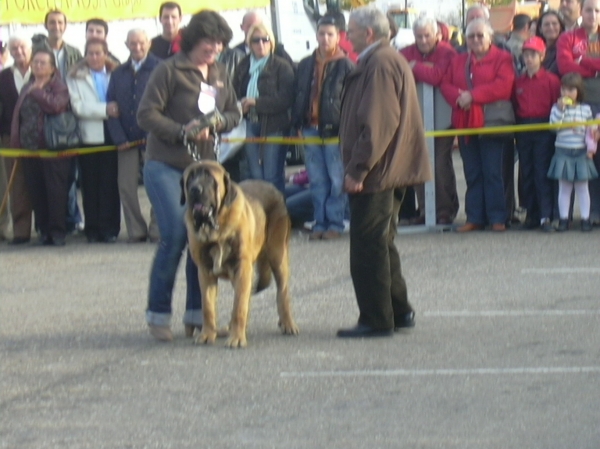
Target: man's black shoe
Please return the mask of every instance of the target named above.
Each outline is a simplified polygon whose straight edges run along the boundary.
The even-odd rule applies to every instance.
[[[51,245],[56,246],[65,246],[66,244],[65,238],[59,237],[53,237],[51,243],[52,241]]]
[[[388,337],[393,335],[393,329],[378,329],[365,325],[361,324],[357,324],[355,327],[346,329],[341,329],[337,331],[337,337],[342,338],[361,338],[384,337]]]
[[[412,311],[400,317],[398,318],[400,319],[395,319],[395,324],[394,331],[398,331],[402,329],[409,328],[411,328],[415,326],[415,313],[416,312]]]
[[[104,243],[114,243],[117,241],[117,237],[113,235],[101,235],[99,242]]]
[[[22,237],[15,237],[8,243],[11,245],[19,245],[28,243],[30,240],[30,238]]]

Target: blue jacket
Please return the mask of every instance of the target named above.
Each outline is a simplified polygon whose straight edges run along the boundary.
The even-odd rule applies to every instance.
[[[161,60],[149,52],[147,57],[137,73],[134,72],[130,58],[123,64],[113,71],[111,75],[107,93],[107,102],[116,101],[118,105],[120,114],[118,118],[108,118],[108,129],[113,142],[117,146],[127,142],[132,142],[146,138],[147,133],[139,127],[136,118],[138,107],[151,73]]]

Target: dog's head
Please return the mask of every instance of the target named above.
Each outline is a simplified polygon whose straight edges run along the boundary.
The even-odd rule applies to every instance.
[[[235,193],[228,173],[221,165],[213,161],[199,161],[188,166],[183,174],[181,182],[182,193],[181,198],[181,205],[186,204],[193,220],[196,232],[201,228],[207,228],[215,230],[219,229],[218,217],[223,207],[229,206],[235,198]]]

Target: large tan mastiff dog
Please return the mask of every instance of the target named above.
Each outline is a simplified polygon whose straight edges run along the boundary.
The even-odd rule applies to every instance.
[[[187,204],[185,218],[191,255],[198,268],[200,288],[202,293],[203,325],[201,332],[194,337],[197,344],[213,344],[217,336],[217,325],[216,306],[218,278],[229,279],[234,287],[234,302],[226,346],[235,348],[247,346],[246,331],[255,264],[258,273],[255,291],[260,291],[269,286],[273,273],[277,288],[277,304],[280,328],[284,334],[298,334],[299,330],[292,317],[288,282],[289,278],[288,248],[290,233],[290,221],[283,196],[272,184],[262,181],[245,181],[239,184],[234,183],[221,165],[213,161],[202,161],[191,164],[185,171],[182,180],[182,204]]]

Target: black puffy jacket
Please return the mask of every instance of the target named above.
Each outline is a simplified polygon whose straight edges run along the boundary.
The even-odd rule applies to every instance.
[[[339,130],[342,92],[346,76],[354,69],[354,64],[346,57],[328,62],[326,65],[324,71],[320,102],[320,109],[318,113],[319,121],[318,126],[320,137],[325,138],[337,136]],[[308,117],[311,99],[311,89],[314,77],[316,52],[305,58],[299,63],[294,83],[295,101],[292,110],[292,127],[298,130],[310,124]]]

